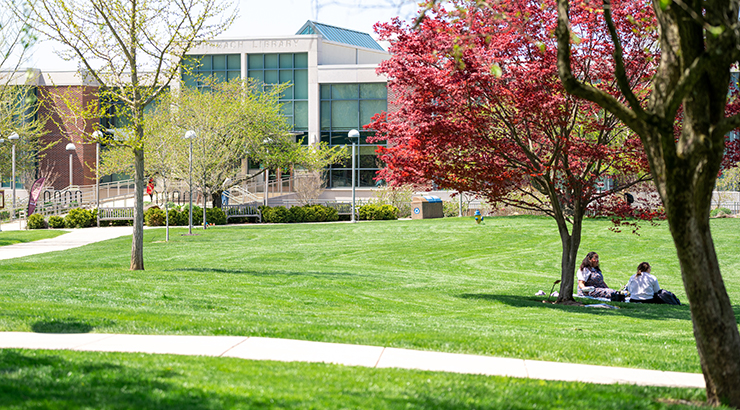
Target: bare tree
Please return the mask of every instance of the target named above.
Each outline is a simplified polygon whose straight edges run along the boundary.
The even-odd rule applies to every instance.
[[[113,107],[117,108],[115,116],[129,132],[119,133],[120,139],[105,138],[103,142],[127,147],[132,150],[135,158],[135,206],[131,261],[131,270],[143,270],[143,193],[145,184],[144,175],[144,108],[150,103],[178,77],[180,58],[200,42],[208,40],[225,30],[233,22],[234,12],[228,0],[38,0],[26,3],[40,32],[68,47],[60,55],[67,59],[79,59],[85,71],[99,86],[98,104],[93,103],[88,112],[87,118],[101,117]]]

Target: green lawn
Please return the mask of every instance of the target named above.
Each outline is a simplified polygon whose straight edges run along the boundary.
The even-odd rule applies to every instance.
[[[287,409],[499,409],[503,410],[546,409],[682,409],[699,408],[705,397],[702,390],[559,382],[391,369],[373,369],[323,364],[260,362],[235,359],[112,353],[29,351],[0,349],[0,409],[123,409],[152,410]]]
[[[42,239],[53,238],[66,233],[68,231],[58,230],[38,230],[20,231],[17,230],[13,231],[4,231],[0,232],[0,246],[12,245],[12,244],[36,241]]]
[[[688,307],[653,306],[620,304],[620,310],[545,305],[533,294],[540,289],[548,291],[559,274],[560,243],[554,223],[549,218],[523,217],[488,218],[482,226],[469,219],[290,225],[257,225],[212,228],[195,237],[180,236],[186,229],[173,230],[170,243],[163,242],[164,230],[145,230],[145,272],[129,272],[130,236],[67,251],[0,262],[0,330],[50,332],[110,332],[152,334],[238,335],[261,336],[481,354],[506,357],[691,372],[700,372]],[[623,285],[641,260],[650,261],[661,285],[685,301],[676,255],[666,225],[642,227],[640,235],[610,232],[608,220],[586,220],[580,255],[594,249],[600,254],[607,283],[615,287]],[[738,219],[713,220],[713,232],[728,290],[733,301],[740,299]]]

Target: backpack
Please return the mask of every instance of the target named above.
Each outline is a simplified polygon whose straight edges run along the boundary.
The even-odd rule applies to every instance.
[[[680,301],[672,292],[662,289],[653,295],[655,298],[660,300],[662,303],[672,305],[681,305]]]

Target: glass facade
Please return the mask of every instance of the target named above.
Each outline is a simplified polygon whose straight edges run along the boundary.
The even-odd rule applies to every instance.
[[[286,53],[284,54],[248,54],[247,59],[247,77],[261,81],[268,87],[274,84],[292,83],[292,85],[283,92],[280,101],[284,115],[295,131],[308,131],[308,53]]]
[[[223,54],[221,55],[191,55],[186,57],[185,67],[182,71],[182,79],[184,86],[192,88],[201,88],[205,86],[201,79],[208,77],[214,77],[219,81],[225,81],[241,78],[241,54]]]
[[[387,110],[387,88],[385,83],[356,83],[354,84],[322,84],[320,89],[321,99],[320,116],[321,140],[333,146],[338,145],[347,145],[351,150],[351,143],[348,138],[348,132],[353,129],[359,130],[361,135],[359,148],[356,159],[357,173],[356,178],[357,186],[370,187],[378,185],[374,179],[378,170],[383,167],[375,152],[378,144],[368,144],[367,138],[374,135],[374,131],[364,130],[363,126],[369,124],[373,115]],[[330,167],[328,187],[351,187],[351,158],[342,163]]]

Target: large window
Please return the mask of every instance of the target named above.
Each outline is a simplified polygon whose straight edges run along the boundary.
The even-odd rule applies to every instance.
[[[248,54],[247,59],[248,77],[262,81],[266,87],[275,84],[291,83],[290,87],[285,90],[280,100],[283,112],[295,131],[308,131],[308,53],[285,54]]]
[[[182,72],[182,80],[185,86],[193,88],[197,87],[201,88],[205,86],[201,80],[207,77],[215,77],[217,81],[225,81],[241,78],[241,63],[240,54],[225,54],[223,55],[190,55],[185,57],[184,66]]]
[[[385,83],[363,83],[359,84],[321,84],[321,105],[320,109],[321,127],[321,140],[331,145],[351,145],[347,135],[351,129],[358,129],[361,135],[359,149],[356,160],[358,186],[370,187],[378,185],[374,179],[378,170],[384,165],[380,163],[375,152],[377,145],[367,143],[367,138],[374,135],[374,131],[364,130],[363,126],[370,123],[373,116],[387,109],[387,89]],[[350,187],[352,178],[351,165],[351,158],[343,163],[331,166],[329,174],[329,187]]]

